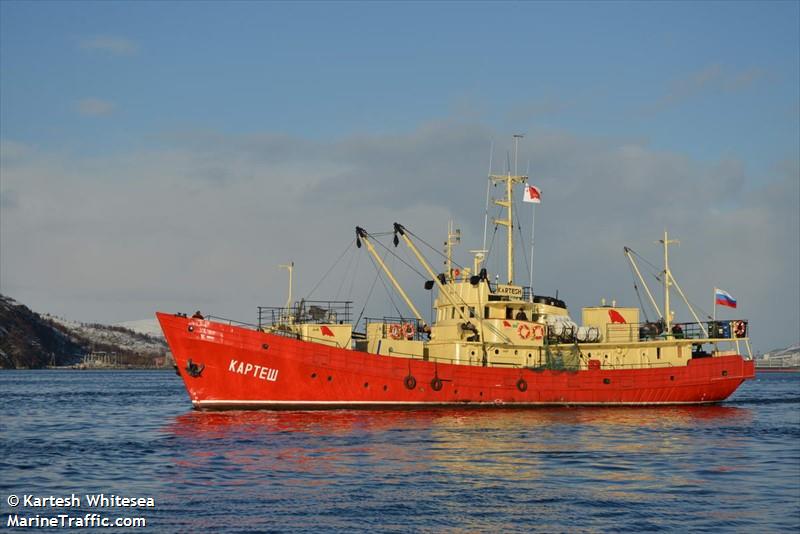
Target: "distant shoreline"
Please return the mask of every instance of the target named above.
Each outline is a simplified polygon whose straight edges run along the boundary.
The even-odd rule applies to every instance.
[[[100,367],[82,368],[70,366],[47,366],[49,367],[35,368],[0,368],[0,371],[83,371],[88,371],[92,372],[97,371],[140,371],[144,370],[151,371],[170,371],[174,372],[174,368],[170,367],[123,366],[117,367]]]

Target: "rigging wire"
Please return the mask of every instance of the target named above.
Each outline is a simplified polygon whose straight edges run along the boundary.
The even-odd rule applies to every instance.
[[[519,235],[526,267],[526,273],[530,271],[530,266],[528,261],[528,257],[525,240],[522,232],[520,220],[519,216],[519,212],[521,209],[521,204],[519,200],[516,200],[515,215],[517,226],[518,233]]]
[[[376,243],[386,250],[391,255],[396,258],[413,271],[423,279],[427,280],[428,277],[422,273],[402,258],[397,254],[389,247],[380,242],[380,241],[376,239],[371,242]],[[376,236],[379,234],[370,234],[366,234],[370,237]],[[387,234],[389,235],[393,235],[393,232]],[[388,235],[384,234],[382,235]]]
[[[379,276],[379,272],[376,272],[376,276],[371,285],[368,293],[365,299],[364,304],[360,313],[354,324],[356,328],[363,317],[364,314],[376,284]]]
[[[635,272],[632,265],[628,261],[628,265],[633,281],[633,285],[640,305],[640,309],[641,309],[645,317],[645,321],[649,323],[650,321],[640,293],[636,278]]]
[[[418,241],[425,245],[432,250],[437,254],[446,260],[447,258],[446,254],[445,254],[438,249],[428,243],[422,238],[406,228],[405,232],[412,236]],[[465,268],[457,262],[453,261],[452,263],[458,267],[458,268],[463,270]]]
[[[307,295],[306,300],[310,299],[310,298],[316,290],[329,275],[353,245],[355,242],[355,238],[349,242],[348,245],[339,256],[337,259],[330,267],[327,271]]]
[[[341,281],[337,290],[334,300],[338,300],[341,293],[352,272],[352,268],[353,263],[356,259],[356,254],[350,253],[348,261],[342,274]]]
[[[350,295],[352,295],[356,280],[358,279],[358,274],[360,265],[360,261],[362,256],[361,254],[353,253],[356,257],[356,263],[348,293]]]
[[[379,278],[383,286],[392,305],[396,311],[399,317],[403,318],[403,316],[393,298],[391,292],[386,284],[386,283],[381,275],[381,270],[374,258],[370,257],[371,261],[378,274],[378,278]],[[385,264],[386,253],[383,259]]]
[[[654,277],[662,286],[664,281],[662,275],[664,274],[664,270],[658,267],[629,247],[628,250],[641,261],[651,267],[652,271],[647,271],[647,274]],[[692,307],[701,312],[701,316],[705,316],[707,318],[712,317],[704,309],[686,297],[686,302]]]

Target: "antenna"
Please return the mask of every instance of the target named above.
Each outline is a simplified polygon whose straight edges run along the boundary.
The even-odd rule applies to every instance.
[[[291,307],[292,301],[292,296],[293,274],[294,263],[293,261],[288,264],[283,264],[279,265],[279,268],[285,268],[288,270],[289,278],[289,286],[288,297],[287,302],[285,308],[288,315]]]
[[[494,144],[492,139],[490,144],[489,167],[487,182],[486,196],[485,209],[484,230],[483,235],[483,242],[482,249],[486,249],[487,230],[488,224],[488,216],[489,200],[492,169],[493,152]]]
[[[524,134],[514,134],[513,136],[515,145],[514,150],[514,175],[518,175],[517,168],[518,143],[520,139],[524,137]]]

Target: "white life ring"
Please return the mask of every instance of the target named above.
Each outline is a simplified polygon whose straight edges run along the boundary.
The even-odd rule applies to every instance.
[[[400,324],[396,323],[389,325],[389,336],[391,339],[398,340],[402,337],[402,328]]]
[[[405,323],[404,322],[402,329],[406,339],[411,340],[414,338],[415,332],[415,328],[413,323],[409,322]]]
[[[744,337],[746,333],[746,325],[744,321],[738,320],[740,321],[734,321],[733,329],[736,337]]]

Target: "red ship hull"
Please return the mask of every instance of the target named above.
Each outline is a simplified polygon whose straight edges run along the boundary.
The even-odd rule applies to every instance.
[[[626,369],[599,369],[564,371],[458,365],[387,356],[336,348],[231,325],[167,314],[157,313],[158,318],[194,407],[200,409],[310,409],[376,407],[453,406],[612,405],[645,405],[713,403],[725,400],[746,380],[754,377],[754,362],[738,355],[692,359],[684,366]]]

